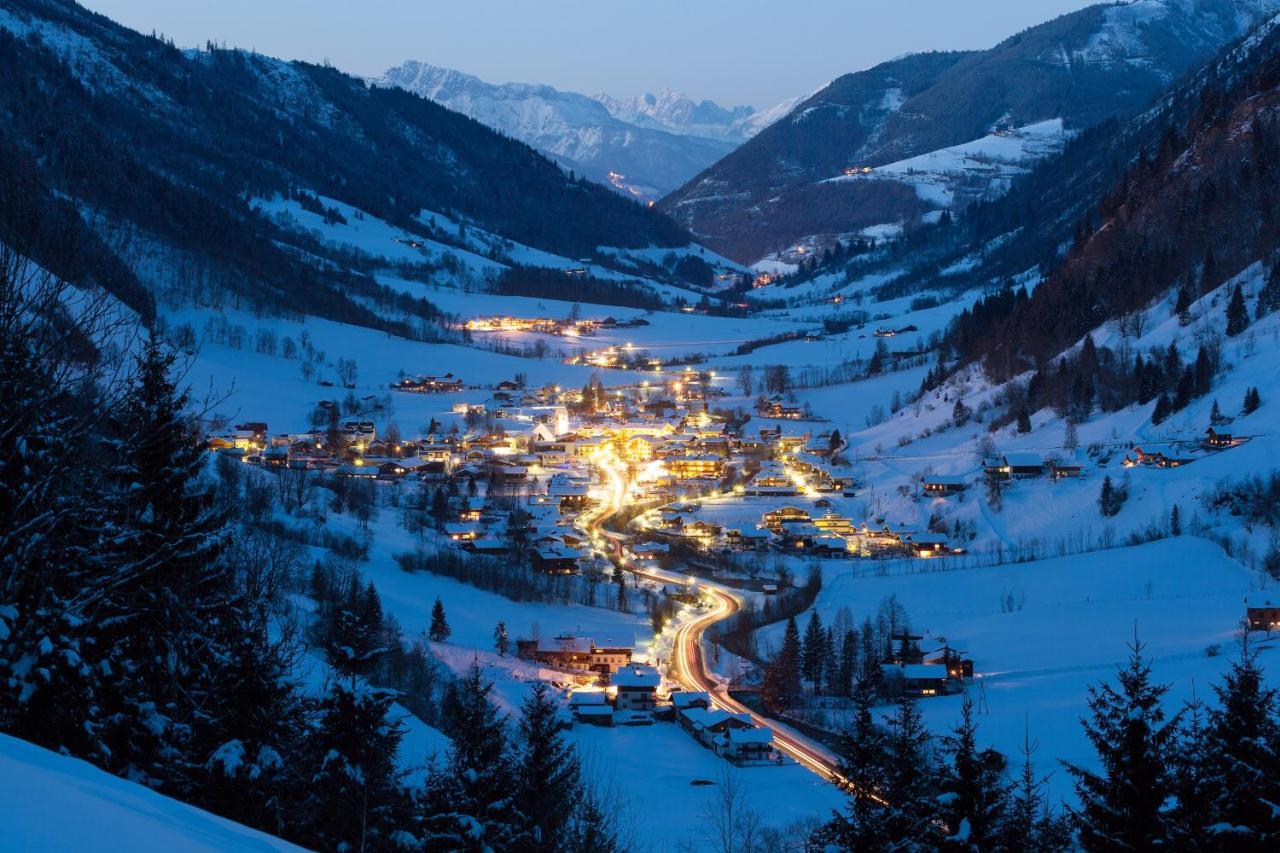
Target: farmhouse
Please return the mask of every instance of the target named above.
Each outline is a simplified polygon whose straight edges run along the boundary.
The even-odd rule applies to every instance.
[[[964,492],[967,487],[964,477],[957,475],[932,475],[922,478],[922,489],[927,495],[936,496],[948,496]]]
[[[619,669],[611,676],[610,683],[615,690],[615,709],[619,711],[652,711],[656,703],[656,691],[662,679],[657,670],[649,666],[638,664],[629,664]]]
[[[1024,451],[1006,454],[996,460],[988,460],[985,466],[988,475],[1001,479],[1025,479],[1043,476],[1045,469],[1045,461],[1043,455],[1037,452]]]
[[[717,754],[737,764],[769,762],[774,760],[773,738],[771,729],[760,727],[729,729],[716,738],[714,747]]]
[[[1269,601],[1262,607],[1248,607],[1246,616],[1249,629],[1268,632],[1280,630],[1280,606],[1274,606]]]

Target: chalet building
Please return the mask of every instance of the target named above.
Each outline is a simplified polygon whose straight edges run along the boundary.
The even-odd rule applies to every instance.
[[[720,456],[712,454],[699,454],[667,458],[666,463],[667,471],[678,480],[705,479],[719,479],[723,474],[725,460]]]
[[[455,392],[463,390],[463,382],[450,372],[441,377],[431,376],[426,376],[415,378],[406,378],[391,387],[396,390],[415,393],[444,393]]]
[[[614,706],[616,711],[645,711],[652,712],[656,704],[656,693],[661,681],[660,673],[652,667],[640,664],[627,664],[613,673],[610,679],[610,686],[616,690]]]
[[[1045,461],[1042,454],[1035,452],[1024,451],[1006,454],[995,460],[988,460],[985,465],[987,475],[999,479],[1025,479],[1041,477],[1045,472]]]
[[[723,533],[726,546],[732,551],[758,551],[763,550],[767,547],[772,536],[769,530],[757,527],[727,528]]]
[[[703,691],[676,691],[671,694],[671,702],[673,707],[678,713],[691,708],[699,708],[706,709],[710,707],[710,695]]]
[[[589,501],[589,488],[586,483],[575,480],[566,474],[561,473],[553,476],[548,483],[547,492],[548,496],[554,500],[558,499],[558,504],[562,511],[579,511],[586,506]]]
[[[885,693],[891,695],[936,696],[959,692],[962,688],[962,680],[951,677],[946,666],[941,664],[909,664],[882,664],[881,669]]]
[[[511,548],[506,540],[493,537],[482,536],[472,540],[462,542],[459,547],[467,552],[485,556],[504,556]]]
[[[581,638],[570,635],[562,635],[548,640],[517,640],[517,656],[524,659],[559,667],[606,674],[612,673],[630,664],[632,652],[630,647],[615,645],[598,646],[591,638]],[[588,696],[581,701],[595,701]],[[604,697],[603,693],[596,692],[598,696]]]
[[[923,477],[921,486],[926,495],[944,497],[959,494],[966,490],[967,485],[963,476],[955,475],[935,475]]]
[[[707,747],[714,749],[717,737],[732,729],[748,729],[754,727],[750,716],[746,714],[734,714],[723,710],[697,706],[684,709],[679,714],[678,721],[681,726]]]
[[[729,729],[717,737],[714,743],[714,748],[717,754],[738,765],[769,763],[779,760],[773,746],[773,737],[771,729],[760,727]]]
[[[947,546],[947,537],[945,533],[924,532],[908,534],[900,540],[911,552],[915,557],[929,557],[947,555],[950,551]]]
[[[1206,448],[1215,450],[1224,449],[1236,446],[1240,442],[1237,438],[1230,434],[1217,432],[1213,427],[1209,427],[1206,431],[1205,438],[1203,443]]]
[[[783,524],[787,522],[802,521],[811,522],[810,512],[802,508],[793,506],[784,506],[762,514],[762,525],[774,533],[781,533]]]
[[[1146,467],[1169,468],[1179,467],[1188,463],[1193,460],[1169,457],[1161,451],[1145,451],[1138,446],[1132,449],[1132,457],[1126,456],[1124,463],[1126,467],[1142,466]]]
[[[852,520],[829,510],[822,515],[812,520],[815,527],[827,534],[846,536],[854,534],[854,528]]]
[[[1072,462],[1060,462],[1054,461],[1049,463],[1049,476],[1054,480],[1058,480],[1072,478],[1080,478],[1083,474],[1083,467],[1081,464]]]
[[[850,554],[847,540],[839,536],[832,535],[816,536],[810,544],[807,551],[814,556],[831,559],[848,558]]]
[[[799,405],[787,402],[781,397],[775,396],[761,402],[757,409],[759,415],[763,417],[782,419],[800,419],[803,415],[803,410]]]
[[[575,573],[578,568],[578,560],[581,555],[577,551],[564,546],[547,545],[534,550],[532,554],[532,565],[534,569],[549,574],[567,575]]]
[[[1264,606],[1256,607],[1247,607],[1246,620],[1250,630],[1270,632],[1275,631],[1280,631],[1280,606],[1274,606],[1268,601]]]

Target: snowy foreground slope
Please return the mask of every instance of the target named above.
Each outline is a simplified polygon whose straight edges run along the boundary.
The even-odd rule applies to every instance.
[[[238,851],[297,850],[301,848],[162,795],[140,785],[112,776],[85,762],[60,755],[0,733],[0,849],[36,851],[128,851],[134,853],[153,851]]]

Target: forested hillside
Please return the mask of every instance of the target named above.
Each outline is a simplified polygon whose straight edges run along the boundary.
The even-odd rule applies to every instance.
[[[0,199],[0,237],[38,258],[76,258],[77,267],[57,271],[74,278],[93,277],[140,311],[148,311],[143,287],[111,257],[122,242],[163,244],[182,256],[199,277],[252,303],[384,326],[363,304],[382,295],[378,286],[346,264],[314,263],[322,248],[290,236],[250,210],[248,201],[301,189],[340,199],[409,231],[430,232],[417,218],[424,209],[467,221],[517,242],[577,258],[600,246],[686,245],[688,236],[664,217],[585,180],[571,178],[534,150],[420,97],[395,89],[369,88],[363,81],[327,67],[282,61],[212,45],[202,51],[183,51],[159,38],[143,36],[64,0],[17,0],[0,13]],[[82,249],[71,255],[61,250],[70,242]]]
[[[1270,0],[1213,0],[1199,4],[1180,0],[1141,0],[1135,3],[1092,6],[1031,28],[981,52],[912,55],[840,78],[795,108],[792,113],[664,199],[661,206],[718,250],[747,262],[808,235],[841,235],[876,222],[914,222],[925,207],[919,199],[886,195],[874,179],[849,186],[816,183],[833,177],[849,166],[877,166],[981,137],[993,128],[1010,128],[1058,117],[1074,132],[1137,113],[1172,82],[1279,8]],[[863,196],[856,203],[840,197],[851,194]]]

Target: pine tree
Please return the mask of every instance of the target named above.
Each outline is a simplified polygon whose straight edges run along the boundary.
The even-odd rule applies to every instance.
[[[490,701],[492,685],[484,680],[478,665],[474,662],[467,675],[450,687],[444,705],[445,732],[450,736],[451,744],[445,767],[434,769],[428,780],[422,833],[427,849],[478,851],[512,849],[531,840],[525,832],[527,820],[515,806],[515,776],[507,740],[506,723]]]
[[[1136,640],[1130,646],[1131,653],[1128,665],[1118,671],[1119,690],[1106,682],[1089,688],[1090,717],[1082,725],[1099,759],[1100,773],[1067,763],[1081,805],[1075,813],[1082,845],[1087,849],[1119,849],[1142,850],[1168,843],[1171,827],[1164,807],[1173,792],[1173,779],[1170,768],[1180,715],[1167,718],[1160,704],[1169,687],[1151,683],[1150,662],[1142,655],[1143,645]]]
[[[836,693],[841,696],[851,696],[854,684],[858,674],[858,637],[856,632],[851,629],[845,632],[842,642],[839,667],[836,678]]]
[[[1233,290],[1226,309],[1226,335],[1232,338],[1244,331],[1249,326],[1249,316],[1241,288],[1238,284]]]
[[[1175,503],[1170,512],[1170,535],[1176,537],[1182,534],[1181,520],[1179,507]]]
[[[825,668],[825,655],[826,651],[825,634],[818,611],[814,609],[807,624],[802,645],[801,662],[803,677],[809,681],[815,693],[821,693],[823,675]]]
[[[1224,418],[1221,412],[1218,400],[1214,399],[1212,402],[1211,410],[1209,419],[1212,426],[1220,426],[1224,424]]]
[[[840,667],[840,659],[833,629],[829,627],[825,630],[824,639],[823,670],[822,677],[823,690],[826,694],[840,695],[840,683],[839,679]]]
[[[1029,434],[1032,430],[1032,426],[1030,414],[1026,408],[1019,409],[1017,416],[1017,424],[1016,429],[1019,434]]]
[[[887,827],[892,839],[910,839],[910,844],[920,849],[935,849],[940,841],[937,822],[937,778],[928,756],[931,737],[924,724],[915,698],[904,693],[900,699],[896,713],[888,722],[886,778],[884,792],[888,804]]]
[[[1269,850],[1280,842],[1280,780],[1275,772],[1280,766],[1280,691],[1266,686],[1255,649],[1248,647],[1247,636],[1242,642],[1241,659],[1233,663],[1222,684],[1213,686],[1219,705],[1210,712],[1205,745],[1209,757],[1210,789],[1214,795],[1211,807],[1213,832],[1220,847],[1236,850]]]
[[[849,851],[871,851],[883,849],[892,842],[901,840],[890,835],[889,812],[883,802],[888,786],[888,770],[889,756],[886,733],[876,724],[872,711],[875,695],[864,682],[853,691],[855,703],[850,726],[841,736],[839,777],[848,800],[843,810],[835,813],[830,821],[815,834],[812,846],[816,849],[826,849],[830,846]]]
[[[993,750],[978,750],[973,700],[966,694],[962,703],[960,722],[943,741],[943,753],[948,759],[940,784],[943,794],[939,797],[942,820],[947,829],[944,848],[985,850],[994,848],[1008,806],[1008,791],[1003,778],[1004,756]]]
[[[1099,498],[1099,504],[1101,512],[1104,516],[1114,516],[1119,510],[1119,505],[1116,495],[1116,490],[1109,475],[1105,475],[1101,488]]]
[[[1257,314],[1259,318],[1280,308],[1280,264],[1274,264],[1269,272],[1267,280],[1259,294],[1257,306]]]
[[[1168,395],[1162,392],[1157,399],[1151,417],[1151,421],[1153,425],[1158,425],[1167,419],[1172,412],[1172,407]]]
[[[437,597],[433,606],[428,634],[429,639],[434,642],[445,642],[451,634],[451,630],[448,624],[442,600]]]
[[[772,662],[767,666],[762,686],[762,697],[767,705],[774,711],[780,711],[792,706],[801,695],[802,662],[801,657],[801,642],[794,616],[790,616],[788,620],[781,649]]]
[[[1174,309],[1174,313],[1178,318],[1181,325],[1186,326],[1191,322],[1190,307],[1194,299],[1193,295],[1190,288],[1185,285],[1179,288]]]
[[[1243,414],[1248,415],[1255,411],[1260,407],[1261,403],[1260,393],[1256,387],[1252,387],[1246,390],[1243,406]]]
[[[508,632],[504,621],[499,621],[494,630],[495,648],[500,657],[504,657],[508,652],[510,648],[510,642]]]
[[[1175,849],[1198,850],[1211,850],[1212,845],[1208,828],[1212,822],[1212,802],[1215,795],[1213,774],[1209,765],[1209,752],[1206,746],[1206,710],[1203,702],[1195,697],[1184,705],[1182,726],[1172,750],[1171,767],[1176,805],[1170,813],[1170,830],[1172,845]]]
[[[1020,751],[1023,756],[1022,768],[1009,793],[1006,817],[1001,827],[997,849],[1030,853],[1034,851],[1059,851],[1072,849],[1070,826],[1049,808],[1044,793],[1047,782],[1036,774],[1033,757],[1037,747],[1027,730],[1024,734],[1024,744]]]
[[[300,824],[308,828],[310,844],[319,849],[383,849],[391,846],[391,837],[407,823],[408,806],[396,781],[395,756],[405,730],[388,716],[394,692],[339,680],[333,682],[321,705],[319,721],[309,744],[307,763],[309,799],[306,820]]]
[[[383,613],[376,589],[370,584],[362,588],[358,575],[352,574],[338,598],[326,604],[321,613],[323,635],[320,641],[328,662],[336,671],[351,678],[368,675],[373,669],[379,658],[388,651],[384,635]]]
[[[138,356],[114,448],[117,460],[111,476],[118,489],[109,511],[109,523],[116,527],[113,560],[117,562],[109,606],[121,615],[111,623],[113,652],[121,661],[160,662],[164,665],[142,664],[128,668],[112,684],[114,696],[104,700],[115,710],[108,734],[115,769],[155,781],[172,776],[172,763],[166,756],[183,752],[208,690],[214,686],[214,673],[221,651],[211,632],[214,617],[232,606],[229,576],[218,563],[225,535],[225,519],[214,502],[215,493],[203,476],[207,452],[188,410],[188,397],[172,379],[175,356],[151,333]]]
[[[523,715],[520,722],[521,746],[516,762],[516,801],[518,809],[530,822],[533,836],[529,850],[558,851],[582,788],[579,761],[572,746],[565,743],[559,732],[558,708],[544,683],[537,682],[522,707]]]

